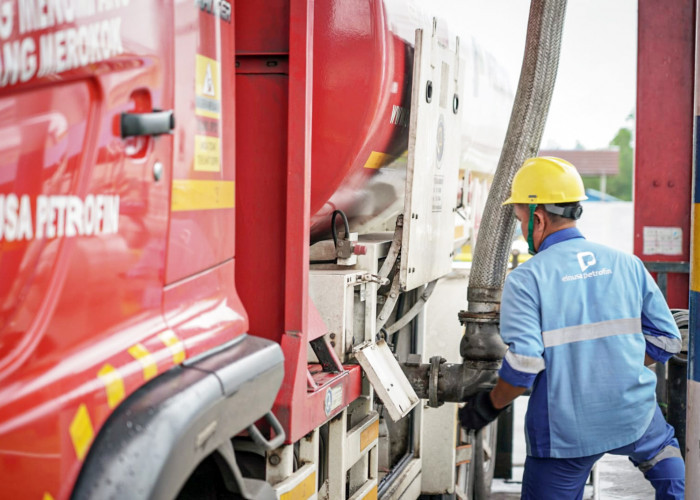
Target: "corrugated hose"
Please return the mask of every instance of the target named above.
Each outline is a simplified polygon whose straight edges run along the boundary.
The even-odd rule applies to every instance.
[[[524,58],[514,104],[503,148],[487,200],[476,246],[467,295],[468,301],[468,311],[459,314],[466,327],[460,348],[461,356],[469,361],[493,361],[502,359],[505,349],[498,333],[498,321],[501,293],[507,267],[515,224],[512,206],[501,206],[508,195],[513,177],[526,158],[537,156],[550,104],[556,78],[566,6],[566,0],[532,0],[530,9]]]

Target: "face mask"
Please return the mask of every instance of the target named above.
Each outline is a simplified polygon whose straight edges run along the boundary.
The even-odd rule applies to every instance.
[[[535,249],[533,236],[534,220],[534,215],[537,205],[535,204],[529,204],[529,209],[528,232],[527,242],[528,244],[528,250],[530,255],[534,255],[538,252]]]

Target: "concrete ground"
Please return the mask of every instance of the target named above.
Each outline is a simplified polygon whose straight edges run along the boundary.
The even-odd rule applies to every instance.
[[[459,355],[459,339],[463,331],[457,320],[456,312],[467,307],[466,294],[468,283],[468,269],[456,269],[453,273],[440,281],[428,303],[427,324],[429,329],[440,334],[438,343],[441,350],[445,350],[445,356],[449,362],[456,362]],[[654,498],[654,491],[641,474],[625,457],[608,455],[599,461],[597,488],[590,484],[586,486],[584,498],[588,499],[625,500],[645,500]],[[515,401],[513,457],[514,468],[512,480],[495,479],[493,483],[491,500],[508,500],[520,498],[522,472],[526,454],[523,429],[527,398],[522,397]]]

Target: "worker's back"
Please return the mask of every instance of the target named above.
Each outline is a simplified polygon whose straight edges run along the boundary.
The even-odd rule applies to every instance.
[[[654,351],[654,345],[675,342],[680,337],[663,297],[639,260],[635,257],[583,239],[577,229],[571,228],[549,235],[536,256],[511,273],[504,288],[501,321],[501,334],[514,352],[527,356],[544,355],[544,368],[535,378],[526,421],[529,455],[547,457],[575,457],[591,455],[629,444],[640,437],[651,421],[655,408],[655,374],[644,365],[645,353]]]

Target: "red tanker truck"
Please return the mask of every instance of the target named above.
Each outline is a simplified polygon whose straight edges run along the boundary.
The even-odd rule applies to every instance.
[[[459,432],[454,404],[427,411],[396,363],[425,363],[425,348],[431,341],[421,309],[437,279],[449,270],[456,249],[476,234],[483,196],[499,156],[512,97],[497,64],[470,39],[458,39],[415,6],[377,0],[268,0],[249,2],[214,0],[0,0],[0,470],[2,498],[415,498],[422,494],[470,494],[475,480],[473,439]]]

